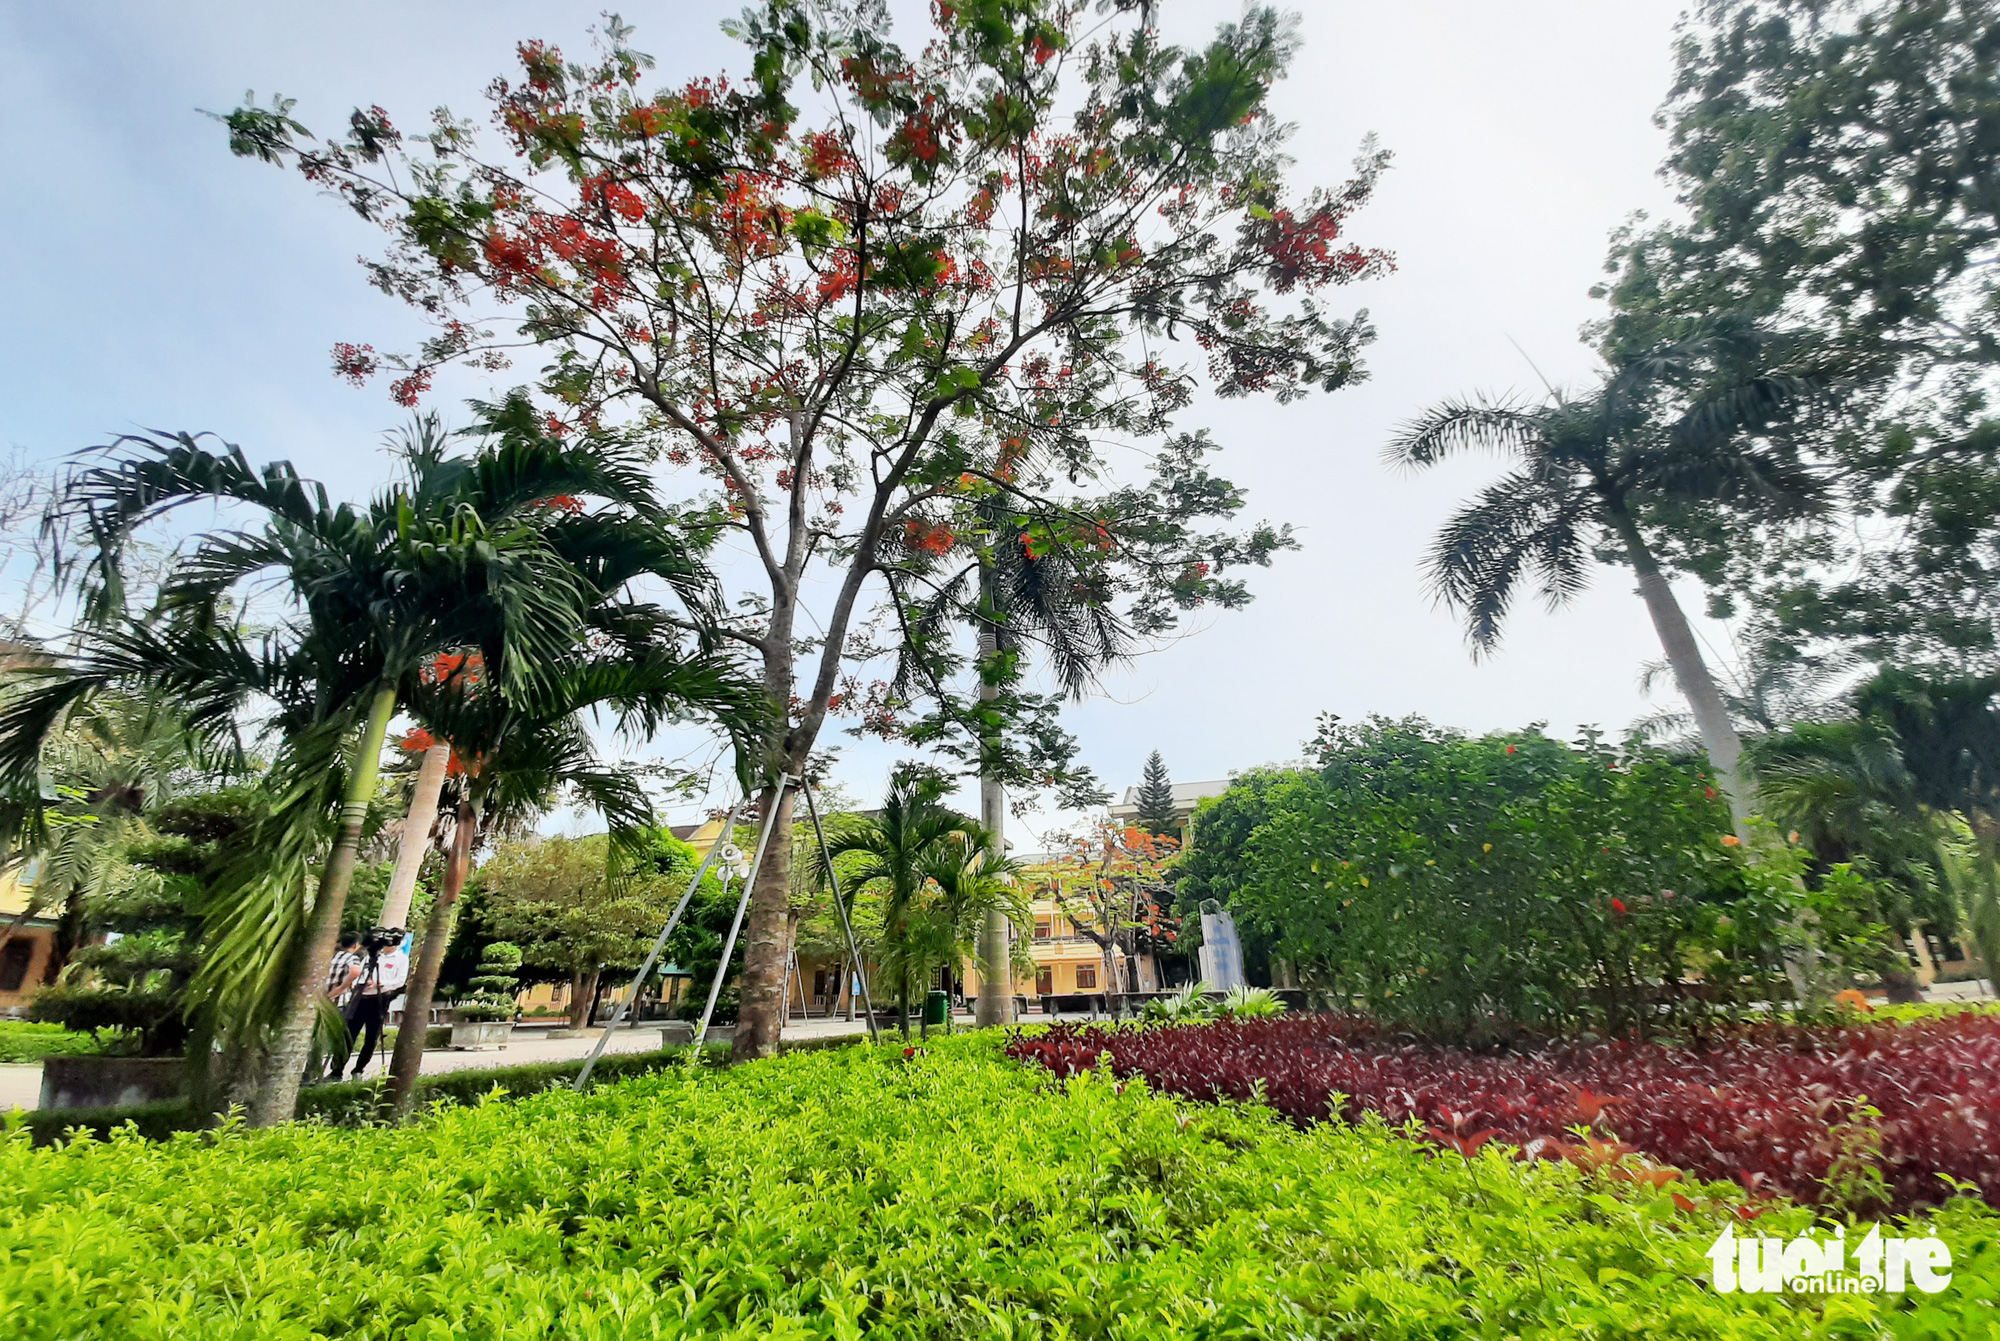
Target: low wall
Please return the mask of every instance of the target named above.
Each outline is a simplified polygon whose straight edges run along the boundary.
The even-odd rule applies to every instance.
[[[44,1058],[40,1102],[41,1109],[109,1108],[147,1104],[183,1097],[186,1084],[186,1063],[179,1057],[153,1058],[79,1055]]]

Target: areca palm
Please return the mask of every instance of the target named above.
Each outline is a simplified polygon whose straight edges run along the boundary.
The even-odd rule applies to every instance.
[[[741,741],[755,731],[766,708],[757,687],[710,654],[685,655],[668,643],[641,648],[629,644],[571,661],[532,708],[518,708],[502,696],[444,682],[427,684],[411,711],[453,750],[453,825],[444,870],[407,988],[406,1021],[427,1020],[460,895],[483,834],[532,821],[564,794],[604,816],[611,834],[610,854],[615,860],[624,840],[641,834],[653,818],[647,798],[629,771],[604,766],[584,722],[584,713],[607,708],[626,726],[646,735],[670,715],[703,716],[719,722]],[[423,1029],[412,1026],[399,1033],[390,1068],[392,1115],[400,1121],[410,1112],[423,1046]],[[640,621],[629,606],[617,613],[628,632]]]
[[[96,542],[87,571],[86,608],[101,621],[113,620],[122,601],[121,551],[137,526],[194,500],[246,506],[262,514],[261,527],[210,532],[168,574],[155,622],[115,624],[0,713],[0,776],[18,784],[52,726],[75,706],[110,687],[132,685],[180,699],[194,728],[224,737],[254,711],[281,744],[265,783],[274,799],[210,910],[213,951],[195,990],[255,1038],[266,1058],[250,1119],[261,1125],[290,1117],[391,716],[421,689],[421,676],[439,654],[479,655],[494,692],[524,706],[540,702],[585,637],[632,638],[623,610],[593,620],[603,593],[647,573],[663,578],[691,603],[706,600],[705,571],[654,502],[638,460],[613,448],[565,444],[536,432],[524,398],[486,411],[494,442],[470,457],[452,457],[436,420],[425,420],[401,445],[407,476],[363,506],[335,503],[283,461],[255,470],[236,446],[211,447],[188,434],[121,439],[111,460],[71,479],[65,503]],[[276,584],[286,598],[269,631],[251,638],[229,614],[229,601],[252,602],[260,582]],[[607,531],[645,522],[656,536],[643,555],[605,543]],[[309,904],[304,894],[308,865],[320,870]],[[630,616],[649,629],[657,620],[637,610]]]
[[[937,778],[907,770],[898,773],[878,814],[829,834],[829,856],[841,865],[842,883],[855,892],[874,891],[881,900],[883,924],[879,955],[880,970],[894,986],[901,1028],[907,1034],[910,1000],[947,953],[956,933],[937,906],[948,893],[936,877],[959,869],[966,877],[950,887],[961,911],[994,894],[973,878],[981,871],[998,872],[1002,865],[991,856],[991,837],[981,825],[942,804],[943,783]],[[972,853],[983,854],[976,865],[969,860]],[[982,920],[986,906],[977,908]]]
[[[1975,840],[1979,886],[1969,899],[1971,928],[1996,991],[2000,991],[2000,676],[1970,676],[1887,667],[1856,690],[1855,705],[1862,715],[1879,723],[1892,736],[1916,797],[1932,809],[1961,813]]]
[[[1472,448],[1512,457],[1514,468],[1448,519],[1432,546],[1427,564],[1430,586],[1443,602],[1463,615],[1475,656],[1493,650],[1518,588],[1531,583],[1550,608],[1559,608],[1583,589],[1598,558],[1621,563],[1633,572],[1665,654],[1739,824],[1751,809],[1751,784],[1741,771],[1741,740],[1658,558],[1659,521],[1687,509],[1725,509],[1771,521],[1807,516],[1819,507],[1820,484],[1774,431],[1799,409],[1803,384],[1781,373],[1717,377],[1710,369],[1734,367],[1750,350],[1742,338],[1723,335],[1689,340],[1613,368],[1589,394],[1530,405],[1484,398],[1448,400],[1398,429],[1385,454],[1392,463],[1411,469],[1429,467]]]

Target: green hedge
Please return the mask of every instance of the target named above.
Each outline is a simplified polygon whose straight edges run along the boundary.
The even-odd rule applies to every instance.
[[[1742,1199],[1735,1187],[1616,1183],[1559,1163],[1516,1164],[1494,1145],[1468,1162],[1374,1125],[1296,1131],[1251,1105],[1188,1105],[1091,1073],[1059,1085],[998,1058],[989,1034],[936,1041],[905,1059],[901,1043],[800,1055],[718,1071],[675,1069],[593,1091],[442,1109],[411,1127],[341,1130],[311,1125],[34,1149],[24,1137],[0,1146],[0,1325],[11,1341],[342,1336],[379,1338],[846,1337],[1177,1338],[1836,1337],[1989,1335],[2000,1286],[2000,1217],[1976,1202],[1954,1201],[1931,1222],[1954,1252],[1954,1284],[1940,1296],[1718,1296],[1706,1287],[1704,1251]],[[1788,1238],[1809,1223],[1809,1211],[1778,1206],[1756,1223],[1762,1232]]]
[[[47,1056],[89,1055],[100,1052],[103,1044],[91,1033],[68,1030],[58,1024],[0,1019],[0,1063],[34,1063]]]
[[[101,1141],[130,1121],[145,1138],[158,1141],[201,1126],[187,1101],[175,1100],[150,1104],[92,1109],[34,1110],[18,1119],[38,1146],[61,1142],[72,1129],[86,1130]],[[418,1106],[475,1104],[497,1087],[506,1099],[520,1098],[568,1085],[581,1070],[581,1060],[502,1067],[462,1069],[418,1078]],[[300,1119],[336,1126],[361,1126],[374,1122],[385,1086],[380,1078],[310,1086],[301,1091],[296,1112]],[[688,1049],[681,1047],[646,1052],[610,1054],[599,1060],[591,1085],[643,1075],[684,1061]],[[704,1050],[704,1062],[712,1066],[727,1062],[728,1045],[711,1045]]]

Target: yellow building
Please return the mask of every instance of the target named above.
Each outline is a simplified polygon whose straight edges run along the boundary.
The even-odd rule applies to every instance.
[[[1132,990],[1149,991],[1160,990],[1159,971],[1151,955],[1141,954],[1130,963],[1136,969],[1137,983],[1108,981],[1103,949],[1080,930],[1052,897],[1032,900],[1033,928],[1016,928],[1016,936],[1025,940],[1036,967],[1032,978],[1016,973],[1013,995],[1033,997]],[[978,995],[980,980],[975,963],[968,961],[962,969],[967,999]]]
[[[29,906],[30,886],[18,873],[0,876],[0,931],[13,926],[13,931],[0,955],[0,1015],[22,1014],[34,992],[43,984],[55,948],[56,922],[46,917],[25,917],[17,927],[14,922]]]

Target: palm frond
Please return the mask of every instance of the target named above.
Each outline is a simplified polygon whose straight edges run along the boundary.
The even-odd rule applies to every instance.
[[[1560,608],[1587,584],[1591,560],[1585,540],[1590,523],[1589,501],[1581,491],[1534,469],[1511,473],[1482,492],[1476,500],[1449,519],[1433,544],[1427,563],[1430,585],[1439,599],[1463,617],[1475,656],[1495,648],[1518,585],[1532,579],[1549,608]]]
[[[1544,411],[1482,398],[1473,400],[1451,399],[1398,426],[1383,452],[1386,463],[1406,470],[1432,466],[1455,454],[1476,450],[1502,454],[1531,455],[1545,442]]]

